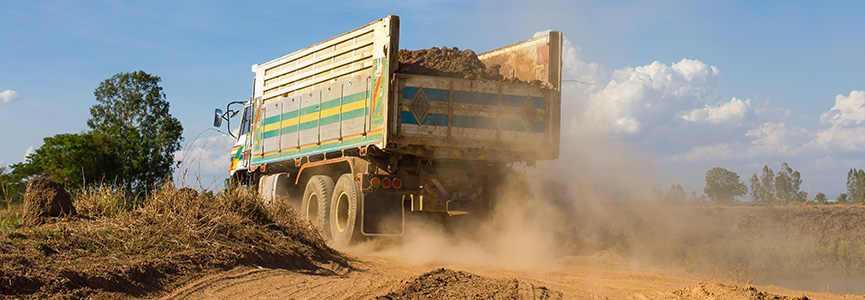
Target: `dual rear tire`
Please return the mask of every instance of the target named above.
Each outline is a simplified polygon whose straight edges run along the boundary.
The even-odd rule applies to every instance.
[[[342,174],[335,184],[329,176],[317,175],[310,178],[304,192],[301,207],[303,218],[317,227],[322,237],[337,247],[344,247],[361,240],[363,238],[360,227],[360,207],[363,194],[358,184],[350,174]]]
[[[336,247],[344,247],[361,240],[363,237],[361,231],[360,222],[361,202],[363,194],[357,182],[353,178],[351,174],[344,174],[338,179],[333,192],[330,210],[332,216],[330,229],[333,242]]]
[[[317,175],[310,178],[305,189],[302,200],[301,209],[303,218],[318,228],[320,235],[326,240],[331,240],[330,223],[329,217],[330,215],[330,202],[334,188],[334,182],[329,176]]]

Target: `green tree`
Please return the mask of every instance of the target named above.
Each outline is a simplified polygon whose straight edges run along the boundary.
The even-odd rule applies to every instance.
[[[24,163],[15,165],[15,178],[21,179],[36,175],[41,175],[63,184],[66,188],[73,189],[81,188],[87,183],[96,183],[104,181],[113,181],[124,176],[119,171],[118,156],[115,150],[117,146],[115,140],[105,134],[93,131],[79,134],[60,134],[43,139],[44,144],[29,155]]]
[[[756,173],[754,173],[751,178],[750,180],[750,184],[751,194],[754,199],[755,202],[765,202],[765,199],[763,199],[762,188],[761,182]]]
[[[799,172],[792,170],[786,162],[783,162],[776,176],[774,184],[775,192],[775,198],[782,203],[789,203],[795,201],[803,201],[805,200],[799,192],[799,188],[801,181]]]
[[[719,167],[715,167],[707,171],[705,179],[706,184],[704,188],[704,192],[713,202],[722,203],[732,203],[737,196],[741,196],[747,194],[748,190],[745,184],[741,182],[737,173]]]
[[[847,181],[847,200],[854,203],[865,204],[865,170],[862,169],[858,170],[854,168],[848,172]]]
[[[682,186],[678,184],[673,184],[675,185],[671,185],[670,189],[663,197],[664,202],[671,203],[684,203],[686,199],[687,195]]]
[[[815,201],[820,204],[825,204],[827,200],[827,198],[825,194],[821,192],[822,193],[818,193],[815,197]]]
[[[842,193],[837,197],[836,198],[836,203],[841,204],[847,203],[848,201],[848,199],[847,194],[843,193]]]
[[[774,192],[775,191],[774,184],[774,178],[775,178],[773,170],[766,165],[764,165],[760,179],[760,198],[763,202],[770,203],[774,203],[776,198]]]
[[[7,202],[22,202],[26,186],[22,181],[22,176],[18,176],[14,171],[14,166],[0,166],[0,200]]]
[[[169,113],[169,106],[162,88],[158,84],[161,78],[141,71],[127,73],[119,73],[102,82],[94,92],[97,102],[91,109],[91,117],[86,124],[95,131],[103,133],[117,141],[116,151],[118,155],[119,177],[126,187],[134,191],[149,191],[157,183],[169,178],[174,164],[174,153],[180,149],[183,129],[181,123]]]

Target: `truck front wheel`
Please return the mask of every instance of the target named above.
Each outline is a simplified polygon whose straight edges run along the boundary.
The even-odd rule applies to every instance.
[[[344,247],[358,241],[363,237],[360,228],[360,207],[362,192],[358,184],[354,179],[351,174],[344,174],[338,179],[332,196],[331,207],[332,216],[330,219],[331,223],[330,227],[335,247]]]
[[[329,212],[331,196],[334,190],[334,185],[333,181],[330,177],[322,175],[317,175],[311,177],[306,186],[302,200],[301,209],[303,218],[318,227],[320,233],[325,240],[331,240],[330,232]]]

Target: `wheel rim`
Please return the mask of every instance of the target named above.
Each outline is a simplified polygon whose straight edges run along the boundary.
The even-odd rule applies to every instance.
[[[347,228],[349,216],[349,197],[345,192],[341,192],[336,202],[335,217],[338,232],[344,232]]]
[[[318,214],[319,198],[316,193],[311,193],[308,199],[306,214],[307,219],[314,224],[318,225]]]

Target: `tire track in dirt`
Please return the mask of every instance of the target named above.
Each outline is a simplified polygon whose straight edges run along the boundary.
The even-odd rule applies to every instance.
[[[293,270],[243,267],[205,277],[183,287],[163,297],[163,299],[271,299],[278,298],[301,299],[368,299],[384,294],[400,285],[403,279],[422,271],[418,269],[402,265],[394,266],[376,258],[353,261],[352,265],[355,270],[334,270],[324,266],[322,272],[302,272]]]
[[[747,284],[701,278],[679,271],[641,265],[613,255],[602,253],[589,256],[572,256],[559,259],[559,267],[552,269],[507,270],[493,266],[428,265],[420,266],[403,263],[397,258],[374,255],[359,255],[352,262],[353,270],[329,270],[325,267],[322,272],[304,272],[280,269],[258,268],[240,268],[202,278],[167,295],[165,299],[372,299],[401,290],[433,270],[443,267],[456,272],[468,272],[476,278],[498,282],[511,281],[519,288],[519,299],[538,299],[541,291],[550,291],[546,295],[561,293],[564,299],[794,299],[804,296],[813,299],[862,299],[862,296],[846,296],[790,290],[772,286],[752,286]]]

